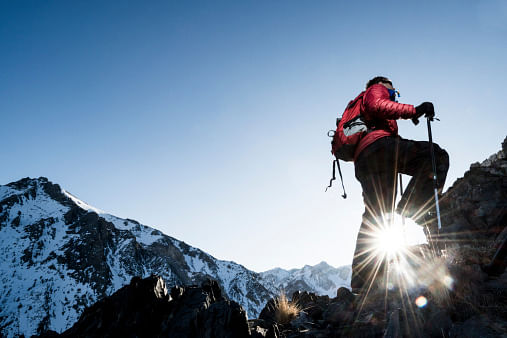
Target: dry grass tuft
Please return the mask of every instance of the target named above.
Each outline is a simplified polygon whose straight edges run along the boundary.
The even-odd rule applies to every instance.
[[[288,300],[283,290],[278,297],[274,299],[275,307],[275,319],[277,323],[283,324],[287,324],[293,319],[298,316],[301,310],[300,306],[297,303],[288,301]]]

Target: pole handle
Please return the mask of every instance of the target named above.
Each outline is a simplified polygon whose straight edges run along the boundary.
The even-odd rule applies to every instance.
[[[411,119],[414,125],[418,125],[419,123],[419,118],[415,117]],[[438,118],[434,117],[427,117],[427,119],[431,122],[435,121],[433,120],[440,121]]]

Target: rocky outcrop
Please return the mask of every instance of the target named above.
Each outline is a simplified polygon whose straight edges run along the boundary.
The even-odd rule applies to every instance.
[[[123,287],[112,295],[105,298],[85,310],[76,324],[60,335],[54,332],[48,333],[44,336],[77,337],[209,337],[240,338],[249,336],[249,329],[245,310],[236,302],[225,299],[217,282],[212,280],[205,281],[200,287],[194,286],[176,286],[168,293],[164,280],[156,275],[144,279],[138,278],[133,278],[129,285]]]
[[[391,286],[387,284],[377,285],[359,294],[352,294],[347,288],[340,288],[334,298],[303,292],[294,293],[291,301],[301,309],[300,314],[288,323],[277,323],[276,318],[276,310],[273,299],[266,306],[259,319],[250,321],[251,337],[284,337],[288,338],[305,337],[494,337],[507,336],[507,273],[496,279],[491,279],[476,266],[454,266],[442,259],[440,268],[447,273],[448,282],[436,280],[432,283],[417,288],[396,286]]]
[[[470,170],[465,173],[463,178],[458,179],[448,190],[443,197],[440,204],[442,212],[442,222],[443,226],[441,233],[448,242],[456,241],[465,242],[477,247],[491,245],[491,241],[495,239],[507,226],[507,137],[502,144],[502,150],[480,163],[471,164]]]

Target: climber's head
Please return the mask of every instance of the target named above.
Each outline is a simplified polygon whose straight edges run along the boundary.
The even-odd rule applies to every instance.
[[[373,85],[379,83],[383,85],[387,88],[393,90],[394,90],[394,88],[391,80],[390,80],[386,77],[381,76],[377,76],[367,82],[366,89],[367,89]]]

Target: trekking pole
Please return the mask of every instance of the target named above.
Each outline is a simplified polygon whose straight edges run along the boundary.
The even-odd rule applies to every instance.
[[[403,189],[402,175],[403,174],[399,173],[399,179],[400,193],[400,197],[402,197],[404,192]],[[402,224],[405,225],[405,217],[402,212]]]
[[[439,205],[438,194],[438,184],[436,170],[436,162],[434,152],[434,148],[432,139],[431,122],[433,121],[433,117],[427,117],[427,122],[428,134],[430,146],[430,151],[432,160],[433,176],[434,191],[436,207],[437,217],[438,227],[438,231],[440,231],[441,227],[441,222]]]
[[[403,237],[406,245],[406,232],[405,221],[405,217],[402,212],[401,218],[402,216],[402,223]],[[400,197],[402,197],[404,192],[403,189],[402,175],[403,174],[399,173],[399,179],[400,193]]]

